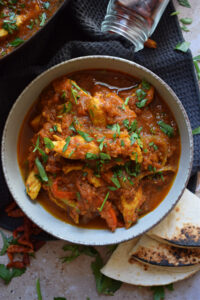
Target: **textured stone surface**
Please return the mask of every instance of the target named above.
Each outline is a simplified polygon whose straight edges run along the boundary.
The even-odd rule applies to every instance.
[[[83,255],[70,264],[62,264],[59,258],[65,254],[61,247],[66,243],[60,240],[55,242],[48,242],[36,255],[36,259],[31,258],[31,265],[26,272],[20,277],[13,279],[11,283],[6,286],[0,279],[0,300],[37,300],[36,290],[35,285],[37,278],[40,278],[43,300],[53,300],[54,297],[65,297],[69,300],[85,300],[89,296],[91,300],[100,299],[109,299],[105,296],[100,296],[96,293],[94,277],[91,271],[90,264],[93,259]],[[184,32],[184,36],[186,40],[191,42],[191,49],[194,56],[200,55],[200,36],[199,32],[200,24],[200,4],[199,0],[190,0],[192,8],[190,9],[179,6],[176,0],[174,0],[175,7],[180,13],[179,18],[184,17],[192,17],[193,23],[188,26],[190,32]],[[196,300],[200,300],[200,272],[194,276],[186,280],[174,284],[174,292],[166,291],[166,300],[180,299],[185,300],[191,299]],[[146,300],[153,299],[152,292],[145,288],[139,288],[131,285],[123,284],[120,290],[116,292],[112,299],[119,300],[123,299],[130,300],[139,299]],[[7,259],[6,256],[0,256],[0,263],[6,263]],[[2,245],[2,241],[0,241],[0,249]],[[99,248],[100,252],[105,249]],[[7,235],[11,234],[4,231]]]

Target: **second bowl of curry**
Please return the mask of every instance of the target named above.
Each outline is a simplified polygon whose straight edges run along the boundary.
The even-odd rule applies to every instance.
[[[10,114],[5,128],[3,142],[3,161],[5,176],[9,187],[18,204],[31,219],[46,231],[60,238],[81,244],[102,245],[121,242],[142,234],[160,221],[173,207],[181,196],[188,179],[192,162],[192,138],[190,125],[185,111],[177,97],[163,81],[150,71],[134,63],[118,58],[95,56],[75,59],[61,64],[47,71],[34,80],[19,97]],[[16,114],[24,117],[16,132],[11,125],[16,123]],[[14,156],[16,160],[14,169],[17,175],[17,180],[14,179],[13,164],[9,158]],[[10,135],[19,136],[13,140]]]

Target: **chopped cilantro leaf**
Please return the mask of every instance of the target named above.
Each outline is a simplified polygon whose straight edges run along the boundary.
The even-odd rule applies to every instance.
[[[12,244],[16,244],[16,240],[12,237],[14,236],[7,237],[3,232],[3,231],[0,230],[1,235],[3,242],[3,246],[0,252],[0,256],[4,255],[6,252],[8,247]]]
[[[182,18],[180,19],[181,23],[182,23],[186,25],[188,25],[192,23],[192,19],[190,18]]]
[[[79,130],[76,131],[80,134],[81,138],[82,137],[86,140],[84,141],[90,142],[94,139],[93,138],[89,136],[89,134]]]
[[[125,145],[124,140],[121,140],[121,146],[124,147]]]
[[[107,193],[100,208],[98,208],[99,212],[101,212],[102,211],[105,204],[109,196],[109,192],[107,192]]]
[[[109,154],[105,153],[100,153],[100,159],[105,160],[110,160],[111,158]]]
[[[26,270],[25,268],[21,269],[14,268],[10,269],[8,269],[5,265],[1,264],[0,265],[0,279],[1,277],[4,281],[6,285],[7,284],[13,279],[11,278],[17,277],[22,275]]]
[[[12,45],[10,46],[16,47],[22,44],[23,42],[24,44],[24,40],[20,38],[16,38],[8,44]]]
[[[69,145],[71,137],[69,136],[68,136],[65,141],[66,143],[63,148],[62,151],[63,152],[65,152],[67,149]]]
[[[178,43],[175,47],[175,51],[176,50],[186,53],[184,52],[187,52],[190,46],[190,42],[185,41],[183,42]]]
[[[137,97],[140,102],[142,100],[146,97],[147,93],[141,89],[137,89],[136,92]]]
[[[36,288],[38,300],[42,300],[42,297],[40,285],[40,279],[37,279],[36,284]]]
[[[193,135],[200,134],[200,126],[192,130]]]
[[[188,8],[192,7],[191,6],[188,0],[178,0],[179,4]]]
[[[113,176],[111,179],[112,183],[113,182],[117,188],[120,188],[121,186],[119,180],[117,179],[118,178]]]
[[[150,88],[150,84],[146,81],[144,80],[143,79],[141,84],[143,89],[145,90],[149,90]]]
[[[48,182],[48,178],[45,170],[43,166],[38,157],[36,157],[35,162],[36,165],[40,176],[41,180],[45,182]]]
[[[146,105],[147,99],[145,99],[141,100],[141,101],[136,103],[136,105],[138,108],[142,108]]]
[[[180,14],[180,12],[179,11],[175,11],[171,13],[170,16],[174,16]]]
[[[42,13],[41,17],[40,15],[39,18],[41,22],[40,23],[40,27],[44,26],[45,22],[47,18],[47,17],[46,13]]]
[[[79,202],[81,197],[79,192],[76,193],[77,197],[77,199]]]
[[[47,137],[44,137],[44,142],[46,147],[51,150],[54,148],[54,145],[52,141],[50,141],[52,140]]]
[[[89,153],[86,153],[85,158],[90,160],[94,160],[98,158],[99,157],[95,154],[91,153],[87,152]]]
[[[174,133],[174,130],[172,126],[171,128],[171,126],[167,124],[162,121],[159,121],[157,122],[160,127],[160,128],[164,133],[170,137],[173,137]]]
[[[50,3],[48,2],[44,2],[43,5],[44,8],[47,9],[50,7]]]
[[[74,154],[75,150],[72,150],[69,155],[68,158],[72,158],[70,157]]]

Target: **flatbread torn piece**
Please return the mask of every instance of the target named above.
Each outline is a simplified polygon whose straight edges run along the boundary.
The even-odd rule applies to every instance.
[[[200,199],[194,194],[189,191],[186,188],[179,202],[168,216],[159,224],[147,233],[151,237],[166,243],[168,243],[177,247],[200,247]]]
[[[185,249],[172,246],[159,242],[151,238],[144,234],[139,240],[137,244],[131,249],[130,254],[131,259],[134,259],[145,264],[150,265],[153,267],[162,268],[164,267],[167,270],[171,270],[174,272],[180,272],[184,269],[189,270],[200,269],[200,249]]]
[[[171,271],[169,271],[164,268],[159,268],[148,266],[138,262],[133,259],[130,260],[129,254],[131,250],[135,245],[137,243],[137,239],[135,239],[130,241],[120,244],[114,252],[107,263],[101,270],[102,273],[107,276],[114,279],[130,284],[142,286],[150,286],[167,285],[187,278],[191,276],[197,272],[196,270],[185,271],[185,268],[182,272],[178,273]]]

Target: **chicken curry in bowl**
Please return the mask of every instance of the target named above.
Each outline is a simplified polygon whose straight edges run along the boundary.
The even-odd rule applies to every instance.
[[[18,159],[24,180],[28,196],[34,201],[39,201],[50,213],[67,222],[80,226],[97,227],[97,223],[114,231],[118,227],[130,228],[142,216],[155,209],[167,194],[177,173],[181,148],[179,131],[172,113],[169,108],[152,85],[145,81],[120,72],[109,70],[87,70],[77,72],[58,78],[42,91],[39,98],[28,113],[23,123],[18,140]]]

